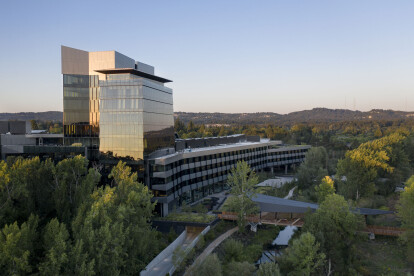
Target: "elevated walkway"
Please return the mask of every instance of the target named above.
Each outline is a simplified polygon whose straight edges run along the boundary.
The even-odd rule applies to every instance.
[[[293,226],[302,227],[304,222],[303,218],[283,218],[275,216],[275,214],[269,213],[264,213],[266,214],[261,213],[260,215],[251,216],[247,216],[246,219],[249,223],[264,224],[274,225],[285,226]],[[223,220],[227,220],[236,221],[238,217],[237,213],[229,212],[223,212],[220,214],[218,214],[218,217]]]
[[[250,224],[252,231],[256,231],[257,225],[263,224],[285,226],[291,226],[302,227],[304,224],[304,219],[305,213],[309,211],[313,212],[320,208],[318,204],[304,202],[292,200],[276,197],[259,194],[256,194],[252,199],[260,208],[259,214],[255,215],[247,216],[246,219]],[[378,235],[397,236],[403,233],[405,230],[400,228],[380,226],[368,225],[362,232]],[[365,208],[355,208],[351,210],[353,213],[366,216],[371,215],[376,215],[391,214],[395,212],[391,211]],[[223,220],[230,220],[234,221],[238,219],[237,213],[227,212],[223,212],[217,216]]]
[[[367,225],[365,229],[362,232],[378,235],[393,236],[398,236],[404,233],[406,229],[394,227],[380,226],[371,225]]]

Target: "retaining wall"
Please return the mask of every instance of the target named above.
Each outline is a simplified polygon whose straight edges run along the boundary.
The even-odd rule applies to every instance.
[[[209,231],[211,227],[209,226],[207,226],[190,244],[186,247],[185,251],[185,255],[186,257],[195,246],[198,242],[202,236],[203,236]],[[173,265],[169,272],[169,275],[173,275],[176,269],[177,268]],[[180,260],[180,264],[181,262],[183,260]]]
[[[160,253],[146,266],[145,270],[144,270],[140,272],[140,276],[144,276],[148,274],[147,270],[148,271],[151,270],[151,269],[163,260],[172,254],[173,254],[174,250],[183,243],[187,235],[186,231],[184,230],[175,240]],[[172,275],[171,272],[170,275]]]

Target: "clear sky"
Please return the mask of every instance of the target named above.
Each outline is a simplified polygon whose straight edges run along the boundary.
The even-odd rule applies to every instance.
[[[318,107],[370,110],[375,108],[414,111],[414,1],[380,0],[313,1],[309,0],[259,1],[229,0],[189,1],[72,1],[15,0],[1,2],[0,10],[0,112],[62,110],[62,78],[60,70],[60,44],[89,51],[115,50],[142,62],[155,66],[156,74],[175,81],[167,86],[174,88],[174,110],[193,112],[270,112],[285,113]]]

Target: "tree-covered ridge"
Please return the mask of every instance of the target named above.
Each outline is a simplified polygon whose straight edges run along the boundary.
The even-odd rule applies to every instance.
[[[191,121],[197,124],[259,124],[263,125],[277,122],[283,125],[292,125],[298,123],[321,123],[334,122],[370,120],[390,120],[388,121],[409,119],[413,116],[413,112],[408,112],[376,109],[366,112],[341,109],[314,108],[310,110],[304,110],[285,114],[281,114],[270,112],[244,113],[206,113],[184,112],[175,112],[175,116],[187,123]]]
[[[315,122],[337,122],[359,120],[403,120],[412,118],[414,113],[401,111],[375,109],[365,112],[342,109],[314,108],[312,109],[293,112],[286,114],[280,114],[272,112],[240,113],[213,113],[179,112],[175,112],[174,116],[179,118],[187,123],[192,120],[195,124],[265,124],[277,122],[284,124],[306,123]],[[59,111],[48,111],[46,112],[31,112],[9,113],[0,113],[0,120],[27,120],[50,121],[62,121],[63,116],[63,112]]]
[[[55,122],[62,121],[63,117],[63,112],[59,111],[46,111],[44,112],[29,112],[7,113],[0,113],[0,120],[22,120],[29,121],[27,120],[47,121],[51,121]]]
[[[99,187],[100,173],[96,168],[87,168],[88,161],[80,155],[71,159],[67,159],[55,164],[49,160],[41,161],[37,158],[29,159],[18,158],[0,162],[0,271],[8,275],[23,275],[31,273],[46,275],[130,275],[139,273],[152,258],[158,253],[162,246],[159,234],[151,228],[149,223],[155,204],[151,202],[152,194],[147,187],[137,181],[137,174],[121,162],[114,167],[110,175],[113,180],[113,186]]]
[[[180,138],[194,138],[231,135],[235,134],[256,135],[274,140],[281,140],[287,144],[308,144],[314,146],[321,146],[325,147],[330,158],[334,158],[334,163],[338,159],[344,157],[346,151],[357,148],[360,144],[384,137],[394,133],[404,131],[412,132],[414,129],[414,120],[392,121],[351,121],[331,123],[297,123],[290,126],[282,125],[277,121],[271,123],[266,125],[200,125],[196,124],[191,121],[187,124],[178,118],[175,121],[175,130]]]

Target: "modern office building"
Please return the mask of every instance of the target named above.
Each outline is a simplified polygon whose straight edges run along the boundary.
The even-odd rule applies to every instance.
[[[303,162],[306,154],[310,146],[306,145],[300,146],[284,146],[281,141],[272,141],[268,139],[261,139],[257,136],[233,135],[232,136],[181,140],[176,140],[176,152],[150,159],[150,186],[158,203],[157,211],[164,216],[176,206],[180,206],[184,201],[189,204],[213,193],[222,191],[226,186],[227,176],[238,161],[245,160],[255,171],[272,170],[277,169],[287,171],[288,167],[293,167]]]
[[[175,139],[174,130],[173,103],[172,90],[164,85],[171,81],[155,75],[154,67],[134,60],[115,51],[90,52],[62,46],[63,101],[64,145],[80,144],[87,148],[87,157],[92,160],[102,162],[107,173],[118,160],[124,160],[138,172],[139,180],[146,184],[154,192],[158,213],[165,215],[172,210],[174,205],[180,205],[184,202],[191,203],[210,193],[220,191],[223,187],[230,169],[240,160],[246,160],[255,170],[272,169],[281,166],[289,166],[301,163],[309,146],[283,147],[281,142],[242,135],[223,137],[184,140]]]
[[[32,157],[39,156],[43,158],[51,158],[57,161],[80,154],[83,155],[87,155],[87,148],[80,146],[63,146],[63,134],[50,134],[46,131],[32,130],[31,125],[29,121],[0,121],[0,158],[4,161],[7,157],[14,156],[21,156],[29,158]]]
[[[174,130],[172,89],[164,86],[169,80],[154,75],[154,67],[134,60],[115,51],[89,52],[62,46],[62,64],[64,104],[64,140],[65,144],[81,143],[86,146],[98,149],[100,153],[113,157],[134,160],[142,160],[152,152],[167,147],[174,148]]]

